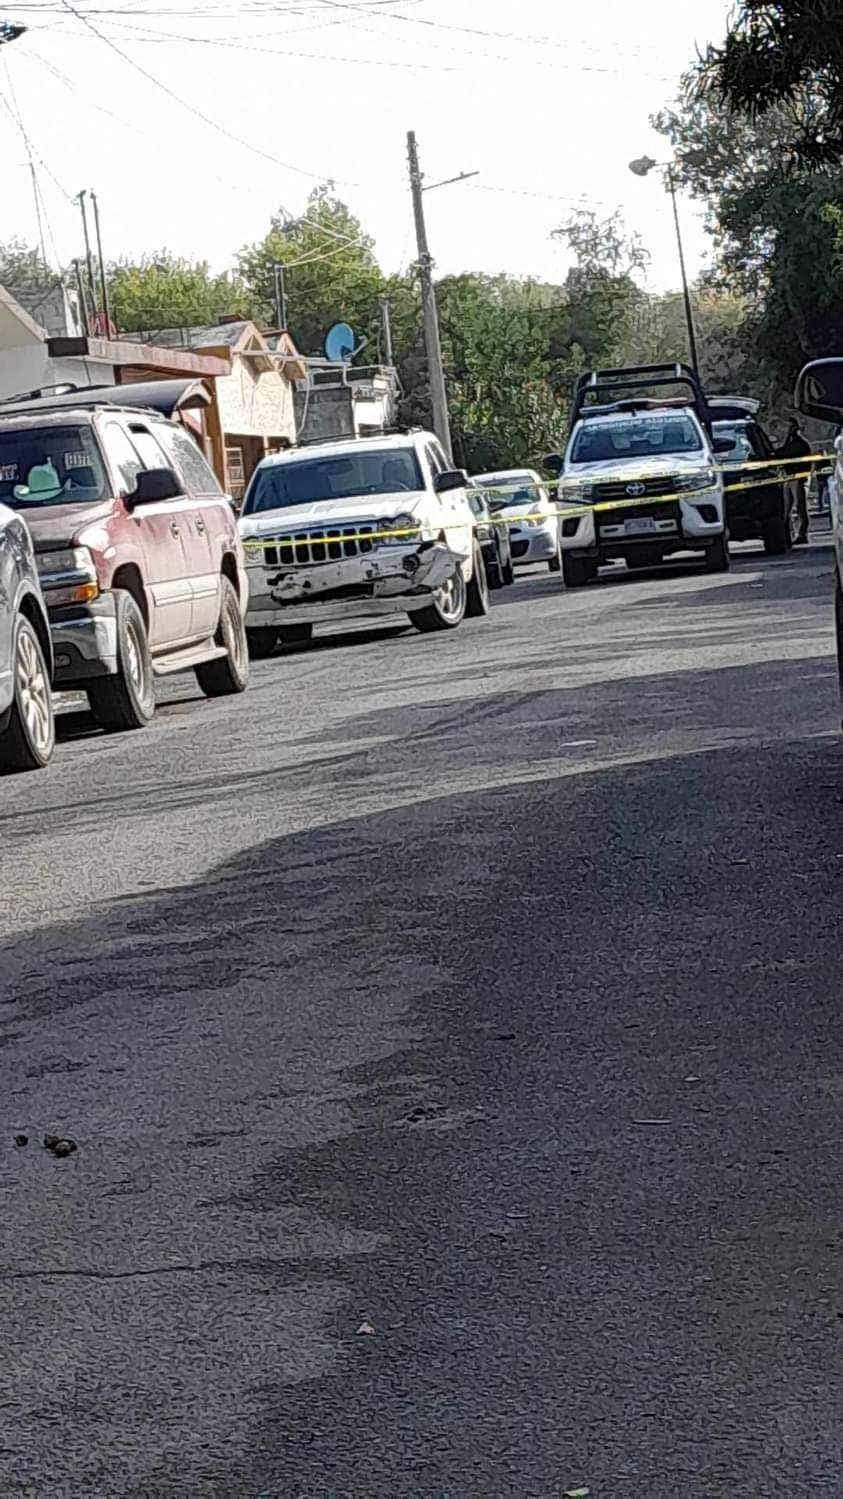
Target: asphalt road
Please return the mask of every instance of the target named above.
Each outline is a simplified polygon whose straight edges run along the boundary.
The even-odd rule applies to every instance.
[[[676,571],[566,594],[547,572],[529,575],[496,601],[490,618],[438,639],[387,628],[256,666],[248,697],[208,704],[183,679],[144,733],[103,739],[80,714],[64,717],[60,750],[49,772],[0,782],[0,916],[5,946],[0,987],[0,1494],[3,1499],[499,1499],[553,1499],[582,1487],[595,1499],[791,1499],[843,1493],[840,960],[841,784],[828,546],[822,542],[778,562],[744,549],[728,577]],[[79,1151],[58,1161],[40,1145],[45,1131],[73,1136]]]

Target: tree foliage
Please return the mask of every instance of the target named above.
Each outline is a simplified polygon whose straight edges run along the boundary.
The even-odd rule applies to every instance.
[[[732,110],[757,121],[779,106],[795,106],[807,93],[812,101],[811,110],[795,120],[788,146],[795,160],[803,164],[829,166],[843,160],[843,3],[839,0],[739,0],[723,46],[708,48],[698,73],[698,88],[714,95]]]
[[[39,250],[16,238],[12,238],[0,246],[0,286],[17,286],[35,290],[47,290],[56,285],[57,279],[56,273],[45,263]]]
[[[205,262],[191,262],[164,251],[143,255],[138,261],[122,260],[110,265],[108,273],[109,292],[113,319],[121,332],[136,332],[210,325],[229,315],[249,316],[252,304],[247,290],[237,278],[225,273],[214,276]]]
[[[345,204],[336,197],[330,185],[322,185],[311,192],[304,215],[294,221],[276,214],[264,239],[241,250],[237,258],[238,272],[262,318],[275,324],[275,265],[284,265],[290,331],[299,348],[308,353],[321,352],[324,336],[332,322],[345,321],[366,338],[376,334],[379,298],[383,288],[383,277],[374,255],[374,243]]]

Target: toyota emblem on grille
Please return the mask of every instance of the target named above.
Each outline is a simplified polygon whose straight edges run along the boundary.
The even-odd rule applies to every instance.
[[[646,490],[646,486],[641,482],[628,484],[626,487],[626,491],[628,495],[636,497],[645,494]]]

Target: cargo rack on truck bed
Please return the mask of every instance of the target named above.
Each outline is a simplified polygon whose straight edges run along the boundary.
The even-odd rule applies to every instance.
[[[647,411],[669,407],[692,407],[705,430],[711,431],[712,415],[698,377],[690,367],[677,363],[592,370],[583,373],[575,381],[571,414],[571,429],[578,420],[619,412]],[[678,387],[688,392],[687,396],[655,396],[653,392]]]

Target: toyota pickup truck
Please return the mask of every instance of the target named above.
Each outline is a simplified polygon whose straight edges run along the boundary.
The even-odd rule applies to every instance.
[[[19,514],[31,533],[42,591],[47,606],[58,690],[86,692],[94,718],[105,731],[141,728],[155,713],[154,677],[192,669],[207,696],[240,693],[250,673],[244,625],[248,585],[234,511],[193,438],[173,417],[176,412],[209,400],[202,382],[181,380],[89,389],[0,402],[0,502]]]
[[[723,480],[715,455],[732,451],[732,439],[713,435],[711,413],[695,374],[679,364],[592,371],[580,377],[575,385],[570,438],[564,456],[550,455],[544,464],[559,477],[563,579],[567,588],[580,587],[596,577],[599,565],[621,557],[630,568],[657,566],[664,558],[688,551],[702,553],[708,571],[723,572],[730,566]]]
[[[435,436],[423,431],[356,439],[344,439],[286,451],[266,458],[255,470],[246,493],[239,524],[248,562],[250,599],[246,622],[250,653],[256,658],[270,656],[279,644],[306,644],[316,624],[366,620],[404,614],[423,633],[455,629],[466,616],[484,616],[490,607],[488,583],[476,532],[467,474],[450,466]]]

